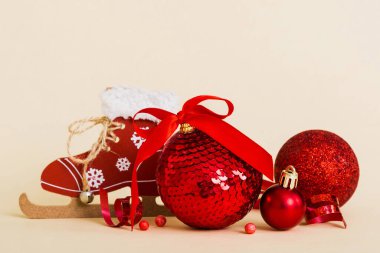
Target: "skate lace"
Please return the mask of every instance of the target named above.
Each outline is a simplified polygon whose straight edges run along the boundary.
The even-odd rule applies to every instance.
[[[119,142],[119,137],[113,132],[116,130],[125,128],[125,124],[117,122],[111,120],[105,116],[100,117],[93,117],[76,121],[69,125],[68,129],[69,135],[67,142],[67,152],[71,160],[75,162],[83,165],[82,180],[83,184],[82,189],[84,191],[89,191],[90,189],[87,181],[86,174],[87,168],[89,163],[95,159],[102,150],[110,151],[110,148],[107,142],[111,141],[115,143]],[[81,134],[91,129],[98,125],[102,125],[102,129],[96,142],[92,144],[91,149],[88,154],[85,158],[79,158],[72,155],[70,150],[73,137]]]

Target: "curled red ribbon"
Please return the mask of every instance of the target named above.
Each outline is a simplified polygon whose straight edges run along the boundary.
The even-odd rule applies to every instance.
[[[136,113],[133,119],[140,113],[146,113],[154,116],[162,121],[157,126],[151,130],[143,130],[134,125],[135,131],[146,140],[139,150],[133,167],[131,189],[132,200],[130,216],[131,226],[133,231],[134,219],[139,202],[138,186],[137,181],[137,169],[142,162],[159,150],[174,133],[180,124],[187,123],[199,130],[207,134],[233,153],[270,179],[273,179],[273,163],[271,155],[261,147],[238,130],[222,120],[231,115],[234,109],[233,105],[229,100],[214,96],[203,95],[195,97],[184,103],[181,111],[176,114],[157,108],[146,108]],[[226,102],[228,109],[227,115],[218,114],[199,104],[207,100],[216,100]]]
[[[130,205],[131,197],[116,199],[114,203],[114,209],[115,215],[117,218],[119,222],[116,224],[112,221],[111,214],[108,202],[108,195],[106,191],[102,188],[101,188],[99,192],[101,207],[102,214],[105,221],[109,226],[114,227],[119,227],[125,225],[126,225],[130,226],[131,224],[129,220],[130,216],[129,217],[130,211]],[[142,217],[142,205],[140,200],[137,206],[136,214],[135,216],[134,223],[136,223],[140,221]]]
[[[339,203],[337,197],[333,195],[329,194],[319,194],[321,195],[316,195],[306,200],[306,204],[307,206],[305,216],[306,216],[306,220],[308,224],[323,223],[331,221],[342,221],[345,229],[347,225],[339,208]]]

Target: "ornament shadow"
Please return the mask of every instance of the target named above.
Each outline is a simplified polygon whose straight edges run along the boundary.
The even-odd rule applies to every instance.
[[[268,225],[264,224],[256,224],[256,230],[267,231],[279,231],[273,228]],[[243,233],[245,233],[244,231]]]
[[[343,228],[343,229],[345,228],[344,225],[340,224],[342,223],[338,221],[334,222],[329,221],[331,222],[320,223],[312,224],[307,224],[304,220],[303,222],[298,225],[301,226],[325,226],[339,228]]]

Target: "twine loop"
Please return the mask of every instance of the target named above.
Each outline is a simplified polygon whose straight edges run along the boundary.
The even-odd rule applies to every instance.
[[[119,137],[113,132],[116,130],[125,128],[125,124],[117,122],[111,120],[105,116],[99,117],[91,117],[86,119],[82,119],[74,122],[70,124],[68,128],[69,136],[67,142],[67,152],[71,160],[79,164],[83,164],[82,180],[83,184],[82,191],[90,191],[86,176],[86,171],[89,163],[95,159],[99,154],[102,150],[111,151],[107,141],[111,141],[115,143],[119,142]],[[73,137],[81,134],[91,129],[97,125],[101,125],[102,127],[98,138],[96,142],[92,144],[91,148],[88,154],[85,158],[79,158],[72,155],[70,150]]]

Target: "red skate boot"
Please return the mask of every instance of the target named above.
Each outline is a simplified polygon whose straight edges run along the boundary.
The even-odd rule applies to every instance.
[[[135,113],[141,109],[149,107],[157,107],[167,110],[176,111],[178,101],[174,95],[169,93],[148,92],[137,89],[122,87],[113,87],[104,91],[102,95],[102,109],[106,116],[77,121],[69,126],[69,137],[67,145],[69,156],[60,158],[49,164],[44,170],[41,176],[41,187],[48,191],[75,198],[70,205],[80,206],[78,198],[84,203],[90,203],[101,188],[109,192],[125,187],[130,186],[132,169],[138,150],[145,140],[135,132],[132,123],[132,118]],[[143,202],[149,202],[155,205],[155,198],[158,194],[155,176],[155,170],[151,167],[157,167],[160,151],[141,165],[138,172],[140,196],[153,196],[149,197],[143,197]],[[70,145],[72,137],[80,134],[97,125],[101,125],[102,129],[97,141],[93,144],[90,151],[74,156],[70,155]],[[88,213],[74,212],[71,207],[69,214],[62,214],[62,209],[53,215],[50,208],[50,214],[41,210],[28,215],[28,210],[23,210],[26,215],[33,218],[54,218],[54,215],[62,217],[101,217],[100,207],[92,214]],[[148,116],[139,118],[135,123],[142,129],[150,129],[155,127],[157,123],[154,118]],[[28,201],[25,195],[23,201]],[[147,211],[153,215],[152,210]],[[35,208],[43,208],[35,205]],[[163,210],[159,209],[162,215]],[[45,217],[51,215],[52,217]]]

